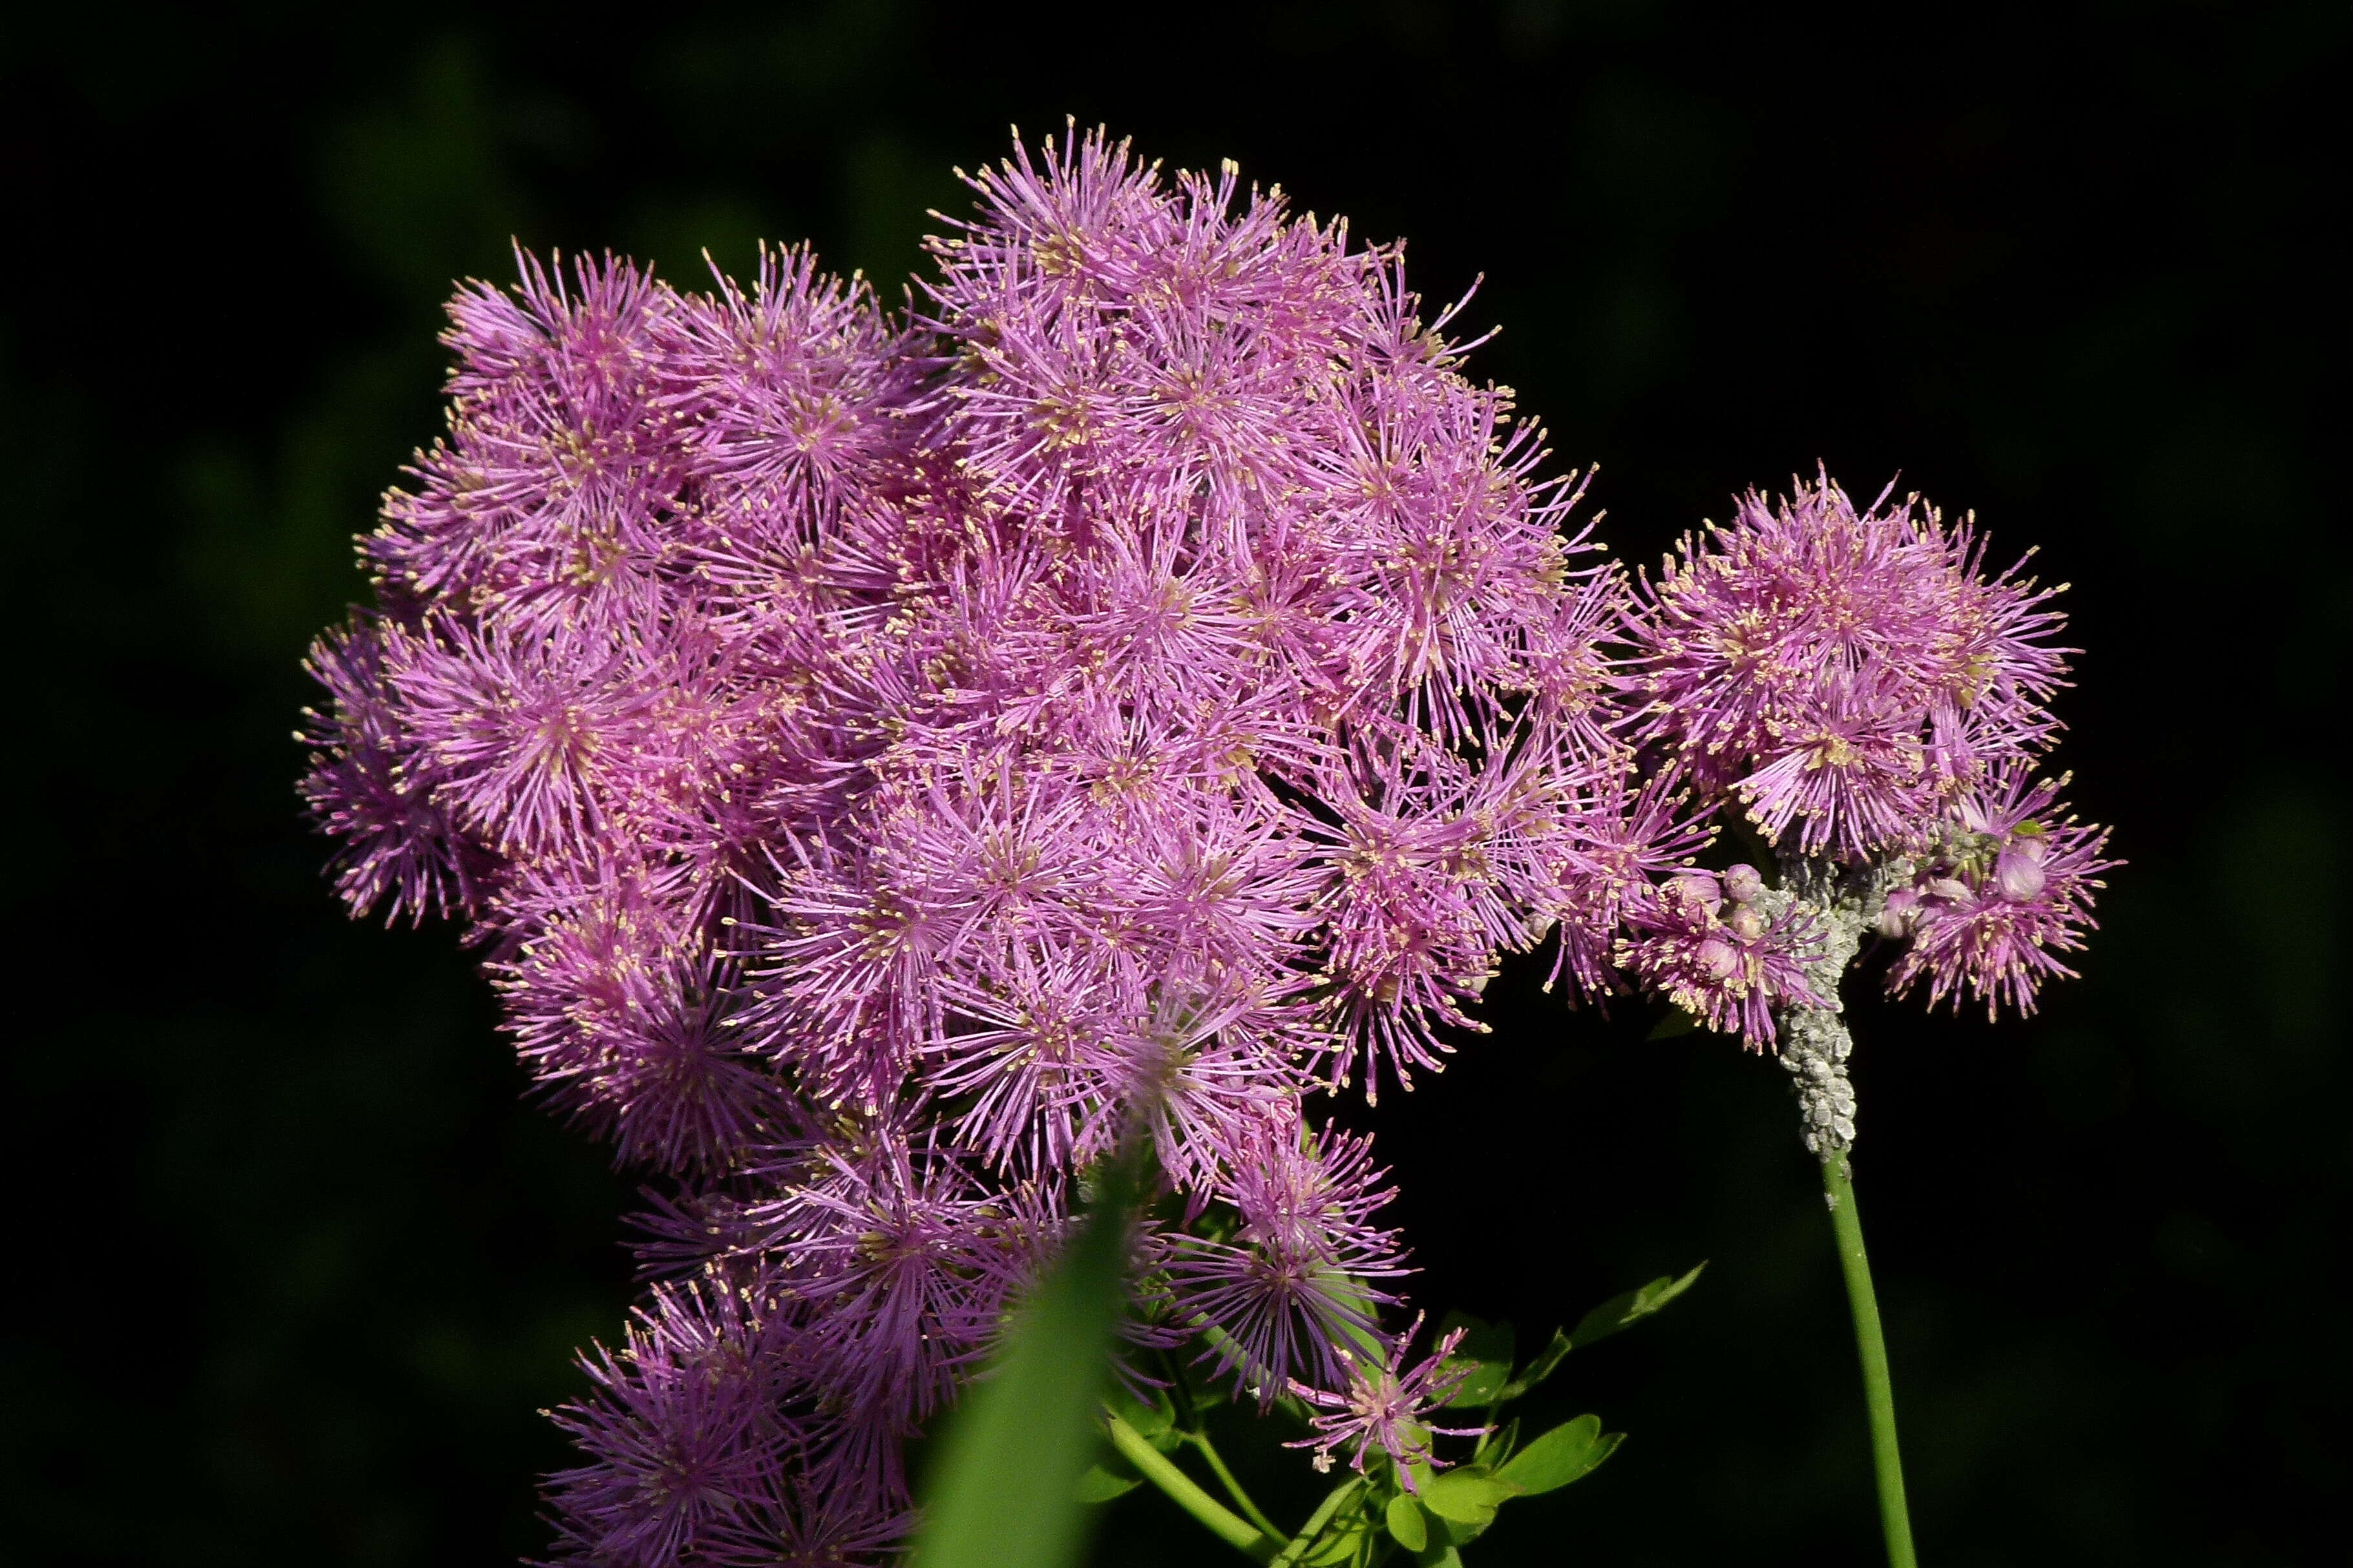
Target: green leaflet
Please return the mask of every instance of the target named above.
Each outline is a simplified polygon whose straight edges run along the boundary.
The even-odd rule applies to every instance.
[[[1175,1410],[1166,1390],[1153,1389],[1149,1404],[1125,1389],[1118,1389],[1106,1400],[1109,1407],[1162,1452],[1170,1452],[1182,1444],[1182,1435],[1175,1430]]]
[[[1642,1287],[1610,1299],[1587,1313],[1568,1337],[1576,1347],[1583,1348],[1616,1333],[1660,1310],[1688,1290],[1706,1266],[1704,1261],[1679,1279],[1662,1276]]]
[[[1599,1416],[1587,1415],[1542,1434],[1515,1454],[1497,1473],[1498,1479],[1530,1495],[1551,1491],[1582,1478],[1603,1462],[1623,1439],[1623,1433],[1602,1433]]]
[[[1116,1317],[1122,1303],[1133,1179],[1122,1170],[1105,1174],[1101,1195],[1076,1239],[1019,1310],[987,1374],[973,1386],[954,1416],[924,1497],[925,1522],[910,1558],[914,1568],[1068,1568],[1078,1557],[1084,1520],[1082,1499],[1101,1442],[1096,1421]]]
[[[1389,1534],[1407,1551],[1417,1553],[1423,1552],[1429,1544],[1428,1522],[1420,1509],[1410,1496],[1401,1493],[1391,1498],[1386,1506],[1386,1522]]]
[[[1077,1492],[1080,1502],[1091,1504],[1111,1500],[1141,1485],[1143,1478],[1125,1467],[1116,1467],[1111,1463],[1100,1462],[1090,1467],[1080,1478]]]
[[[1467,1469],[1441,1471],[1420,1484],[1420,1504],[1440,1518],[1463,1524],[1482,1527],[1493,1521],[1497,1508],[1522,1489],[1508,1480]]]
[[[1556,1330],[1546,1346],[1516,1378],[1506,1384],[1497,1396],[1498,1403],[1515,1399],[1540,1384],[1552,1373],[1573,1347],[1573,1341],[1566,1331]]]
[[[1510,1382],[1514,1352],[1514,1334],[1509,1323],[1489,1324],[1466,1313],[1450,1313],[1439,1327],[1441,1336],[1460,1327],[1466,1331],[1463,1341],[1448,1363],[1449,1369],[1469,1368],[1469,1373],[1460,1387],[1444,1402],[1448,1407],[1466,1407],[1491,1405],[1502,1398]]]

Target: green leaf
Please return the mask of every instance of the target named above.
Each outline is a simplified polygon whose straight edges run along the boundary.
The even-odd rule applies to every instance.
[[[1512,1484],[1527,1495],[1542,1494],[1577,1480],[1602,1463],[1623,1439],[1623,1434],[1601,1432],[1599,1417],[1588,1414],[1538,1436],[1497,1471],[1498,1479]]]
[[[1513,1381],[1506,1385],[1497,1397],[1499,1403],[1515,1399],[1544,1381],[1552,1373],[1573,1347],[1573,1342],[1566,1331],[1556,1330],[1545,1350]]]
[[[1124,1167],[1105,1173],[1098,1200],[1075,1241],[1019,1308],[988,1370],[955,1410],[924,1493],[925,1523],[911,1555],[915,1568],[1066,1568],[1077,1560],[1083,1524],[1082,1481],[1099,1451],[1096,1421],[1118,1311],[1122,1306],[1134,1178]]]
[[[1480,1527],[1491,1522],[1499,1505],[1522,1490],[1515,1483],[1467,1469],[1457,1469],[1437,1474],[1420,1484],[1419,1502],[1439,1518]]]
[[[1465,1338],[1445,1364],[1449,1371],[1468,1369],[1468,1376],[1445,1403],[1448,1407],[1482,1405],[1498,1402],[1510,1381],[1514,1350],[1514,1336],[1510,1323],[1489,1324],[1462,1312],[1449,1313],[1439,1328],[1441,1337],[1458,1328],[1465,1330]]]
[[[1451,1526],[1442,1520],[1430,1521],[1430,1540],[1425,1547],[1415,1554],[1416,1568],[1463,1568],[1463,1560],[1457,1548],[1468,1537],[1461,1527]]]
[[[1090,1504],[1100,1503],[1117,1498],[1142,1484],[1142,1478],[1131,1472],[1125,1473],[1108,1463],[1098,1463],[1090,1467],[1081,1477],[1077,1489],[1080,1502]]]
[[[1389,1534],[1407,1551],[1417,1553],[1423,1552],[1429,1544],[1428,1520],[1411,1496],[1401,1493],[1389,1500],[1386,1509],[1386,1522]]]
[[[1354,1565],[1368,1559],[1368,1540],[1378,1529],[1368,1511],[1357,1510],[1333,1521],[1331,1527],[1302,1560],[1304,1568],[1340,1568],[1344,1565]]]
[[[1473,1458],[1473,1463],[1493,1463],[1488,1457],[1507,1455],[1513,1451],[1516,1444],[1520,1423],[1519,1418],[1514,1417],[1498,1426],[1489,1427],[1480,1437]]]
[[[1699,1026],[1694,1016],[1678,1006],[1671,1005],[1665,1014],[1645,1037],[1646,1042],[1676,1037],[1694,1032]]]
[[[1610,1299],[1587,1313],[1568,1337],[1576,1347],[1583,1348],[1620,1331],[1660,1310],[1687,1290],[1695,1281],[1706,1265],[1704,1261],[1679,1279],[1662,1277],[1639,1289]]]
[[[1176,1432],[1174,1405],[1165,1390],[1154,1389],[1148,1404],[1125,1388],[1120,1388],[1109,1396],[1105,1403],[1141,1436],[1165,1452],[1182,1443],[1182,1435]]]

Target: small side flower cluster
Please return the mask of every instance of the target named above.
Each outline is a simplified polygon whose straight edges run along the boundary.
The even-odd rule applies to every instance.
[[[1881,936],[1907,943],[1889,973],[1890,991],[1902,994],[1925,978],[1931,1005],[1965,986],[1987,1003],[1989,1016],[2004,1000],[2021,1015],[2033,1012],[2036,991],[2044,980],[2073,973],[2056,954],[2082,949],[2084,932],[2095,925],[2089,910],[2098,874],[2116,864],[2102,858],[2107,832],[2069,817],[2056,797],[2065,780],[2036,779],[2023,769],[2011,768],[1985,787],[1963,797],[1913,866],[1913,877],[1889,891],[1876,924]]]
[[[564,1421],[586,1458],[551,1485],[564,1553],[600,1564],[858,1560],[897,1538],[908,1501],[899,1451],[986,1354],[1012,1297],[1062,1241],[1083,1172],[1130,1137],[1147,1140],[1165,1189],[1138,1241],[1139,1338],[1202,1351],[1247,1395],[1308,1399],[1325,1446],[1403,1466],[1427,1459],[1433,1377],[1379,1318],[1405,1266],[1367,1142],[1310,1120],[1316,1098],[1437,1068],[1503,954],[1562,931],[1561,971],[1588,991],[1616,984],[1619,927],[1702,842],[1675,785],[1632,786],[1609,657],[1628,587],[1565,522],[1577,497],[1501,388],[1476,386],[1404,282],[1400,258],[1222,175],[1163,177],[1100,137],[1076,138],[973,177],[979,216],[934,247],[938,270],[904,319],[797,252],[765,256],[752,285],[685,294],[625,261],[523,267],[519,289],[469,285],[452,303],[449,428],[364,543],[378,604],[318,644],[309,795],[353,910],[470,920],[522,1054],[550,1097],[669,1183],[644,1221],[651,1296]],[[1683,963],[1749,963],[1735,938],[1696,940]],[[1696,902],[1679,919],[1747,930]]]
[[[1630,935],[1619,943],[1618,963],[1707,1027],[1766,1044],[1774,1039],[1772,1010],[1776,1005],[1823,1005],[1810,986],[1805,967],[1820,940],[1811,922],[1785,901],[1776,912],[1755,867],[1739,863],[1721,875],[1692,869],[1677,874],[1628,916]]]
[[[1826,474],[1777,504],[1753,492],[1740,500],[1734,522],[1691,537],[1641,591],[1627,693],[1642,709],[1638,734],[1710,799],[1738,811],[1779,857],[1782,886],[1768,889],[1750,867],[1726,873],[1736,913],[1718,925],[1707,889],[1669,893],[1627,960],[1703,1022],[1772,1044],[1772,1010],[1836,1007],[1834,987],[1865,926],[1905,946],[1887,975],[1894,993],[1926,980],[1932,1001],[1968,994],[2029,1013],[2042,980],[2071,973],[2055,954],[2079,948],[2105,860],[2105,830],[2075,824],[2032,770],[2060,729],[2048,705],[2066,669],[2053,595],[2010,571],[1988,574],[1972,521],[1953,525],[1915,498],[1858,510]],[[1781,968],[1732,934],[1742,919]]]
[[[1652,711],[1644,735],[1671,743],[1702,789],[1736,795],[1766,837],[1810,856],[1831,850],[1850,860],[1904,845],[1996,765],[2037,754],[2057,730],[2046,701],[2061,682],[2066,652],[2039,640],[2061,622],[2045,592],[2006,573],[1987,578],[1971,522],[1951,527],[1915,498],[1859,511],[1826,476],[1776,507],[1753,491],[1740,500],[1733,524],[1687,539],[1644,595],[1637,692]]]

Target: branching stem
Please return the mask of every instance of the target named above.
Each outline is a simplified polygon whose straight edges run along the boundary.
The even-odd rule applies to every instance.
[[[1106,1411],[1107,1426],[1114,1447],[1134,1468],[1208,1530],[1258,1563],[1270,1563],[1286,1543],[1278,1534],[1267,1532],[1223,1506],[1119,1415]]]
[[[1232,1474],[1206,1432],[1198,1430],[1187,1434],[1187,1439],[1197,1447],[1224,1489],[1242,1513],[1265,1534],[1280,1542],[1285,1539],[1279,1528],[1269,1520]]]
[[[1270,1568],[1292,1568],[1315,1548],[1324,1531],[1345,1505],[1353,1503],[1365,1486],[1363,1476],[1355,1476],[1336,1486],[1324,1499],[1315,1512],[1271,1564]]]

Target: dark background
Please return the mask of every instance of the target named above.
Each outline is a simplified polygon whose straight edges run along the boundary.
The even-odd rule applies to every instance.
[[[2347,1233],[2344,778],[2332,763],[2349,585],[2342,490],[2347,266],[2321,237],[2345,216],[2346,5],[1888,6],[1873,18],[1659,4],[1262,4],[1246,5],[646,7],[613,19],[553,7],[28,7],[0,26],[6,288],[0,416],[13,703],[5,1151],[11,1274],[0,1382],[0,1557],[34,1563],[493,1563],[542,1549],[533,1479],[565,1451],[534,1411],[577,1390],[570,1347],[615,1328],[630,1291],[616,1220],[633,1183],[533,1110],[453,934],[350,926],[329,900],[292,795],[302,645],[362,589],[347,545],[408,450],[438,431],[438,305],[456,274],[504,275],[506,241],[631,251],[691,281],[702,246],[739,269],[762,234],[894,281],[913,268],[926,206],[963,207],[950,175],[1076,113],[1192,166],[1227,155],[1372,238],[1403,234],[1430,297],[1488,279],[1470,319],[1509,330],[1473,362],[1547,418],[1565,460],[1599,462],[1609,536],[1631,557],[1820,458],[1860,493],[1896,474],[2074,584],[2080,685],[2063,700],[2078,806],[2116,827],[2117,873],[2084,974],[2023,1026],[1859,1002],[1862,1195],[1879,1266],[1925,1556],[1931,1563],[2340,1562],[2349,1357],[2328,1275]],[[1380,1121],[1423,1264],[1419,1297],[1546,1328],[1614,1289],[1709,1257],[1702,1286],[1654,1325],[1570,1361],[1544,1413],[1595,1407],[1634,1437],[1591,1481],[1509,1511],[1473,1563],[1867,1563],[1875,1548],[1860,1398],[1825,1221],[1776,1069],[1705,1037],[1644,1044],[1648,1017],[1566,1017],[1523,984],[1498,988],[1498,1033]],[[1142,1493],[1109,1510],[1103,1563],[1216,1562],[1218,1547]]]

